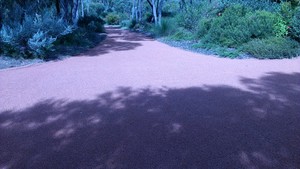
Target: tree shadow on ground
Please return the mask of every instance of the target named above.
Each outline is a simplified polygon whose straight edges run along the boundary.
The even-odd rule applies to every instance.
[[[209,86],[179,89],[170,89],[166,88],[156,89],[133,89],[124,87],[112,92],[105,93],[92,100],[75,101],[53,100],[46,100],[24,110],[0,112],[0,168],[74,168],[83,169],[87,168],[108,169],[151,169],[155,168],[164,169],[179,169],[186,168],[190,169],[207,168],[212,169],[229,168],[262,169],[300,168],[300,111],[300,73],[291,74],[271,73],[259,79],[252,79],[242,78],[241,81],[248,87],[247,91],[227,86]]]
[[[81,54],[80,56],[97,56],[109,53],[115,51],[120,51],[133,50],[142,45],[141,41],[154,41],[151,38],[144,35],[128,31],[113,27],[109,27],[105,29],[108,35],[106,39],[101,44],[94,48],[88,51]]]

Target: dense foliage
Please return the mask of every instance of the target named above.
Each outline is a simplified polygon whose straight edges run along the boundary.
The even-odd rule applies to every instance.
[[[93,36],[88,36],[89,34],[94,33],[104,32],[104,26],[103,28],[104,21],[99,16],[93,15],[88,15],[88,13],[84,12],[84,7],[80,12],[79,1],[64,0],[50,1],[32,2],[28,0],[16,1],[1,1],[0,9],[4,12],[0,14],[0,50],[0,54],[17,58],[37,58],[48,59],[54,55],[59,54],[56,50],[67,44],[73,43],[79,45],[83,43],[76,43],[76,41],[84,41],[83,38],[88,38]],[[92,39],[88,39],[87,41],[92,41]]]
[[[256,58],[263,59],[265,58],[272,59],[289,58],[297,56],[299,53],[299,44],[295,41],[288,38],[278,37],[268,37],[270,38],[262,39],[255,39],[247,43],[242,46],[242,50],[256,57]]]
[[[181,0],[177,1],[164,1],[166,8],[162,7],[164,13],[172,13],[164,16],[160,25],[152,24],[154,18],[153,14],[140,21],[137,20],[133,23],[140,26],[132,26],[129,28],[136,29],[143,28],[157,36],[164,36],[172,40],[181,41],[190,41],[195,44],[202,44],[200,45],[192,45],[195,47],[205,48],[216,51],[216,53],[226,57],[227,56],[232,58],[241,55],[249,55],[261,59],[265,58],[269,59],[286,58],[294,57],[299,55],[300,29],[300,13],[298,0],[285,1],[273,0],[275,1],[265,0],[216,0],[188,1]]]

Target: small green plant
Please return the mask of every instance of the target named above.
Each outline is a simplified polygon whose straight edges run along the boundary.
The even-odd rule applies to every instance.
[[[112,25],[118,25],[120,22],[120,16],[118,14],[114,13],[110,13],[106,16],[106,20],[107,24]]]
[[[299,43],[293,40],[287,38],[279,37],[270,37],[266,39],[256,39],[249,42],[245,44],[241,47],[241,50],[257,58],[262,59],[275,59],[288,58],[295,57],[299,55]]]
[[[233,48],[228,48],[220,47],[213,50],[217,53],[216,54],[222,57],[233,59],[238,57],[240,56],[240,52],[237,50]]]
[[[155,35],[158,36],[166,36],[170,35],[174,33],[176,29],[175,25],[176,25],[174,20],[172,19],[170,19],[164,18],[161,23],[161,25],[154,26],[154,30],[153,30]]]
[[[212,53],[217,55],[221,57],[229,58],[233,59],[239,57],[240,55],[240,51],[236,49],[232,48],[221,47],[221,46],[214,44],[208,43],[204,43],[200,42],[195,44],[191,47],[196,48],[200,48],[205,49],[212,52]]]
[[[183,28],[178,28],[175,33],[170,36],[171,39],[174,40],[178,41],[185,40],[194,40],[195,38],[194,34],[191,32]]]
[[[131,23],[131,21],[129,20],[123,20],[120,22],[120,26],[123,28],[129,28]]]
[[[288,27],[286,23],[281,17],[277,17],[277,20],[275,24],[274,23],[274,28],[275,36],[279,37],[283,37],[288,35]]]
[[[30,49],[29,51],[31,55],[35,58],[38,57],[44,59],[45,57],[45,52],[50,51],[53,46],[53,42],[57,41],[55,40],[57,39],[50,36],[50,38],[46,33],[42,31],[37,31],[28,41],[28,46]]]

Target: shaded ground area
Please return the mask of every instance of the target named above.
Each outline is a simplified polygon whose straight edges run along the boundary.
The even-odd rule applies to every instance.
[[[0,169],[18,169],[22,168],[47,169],[59,168],[100,169],[195,169],[201,168],[216,169],[283,169],[300,169],[300,58],[280,60],[233,60],[192,53],[168,46],[138,34],[114,28],[109,30],[108,38],[99,46],[79,56],[29,67],[0,70]]]
[[[106,39],[105,43],[102,44],[89,51],[82,54],[81,56],[97,56],[101,55],[106,54],[112,51],[120,51],[133,50],[138,47],[142,46],[142,44],[138,42],[141,41],[155,41],[149,37],[144,36],[144,35],[131,32],[123,30],[119,30],[121,29],[117,27],[108,27],[107,30],[108,35],[109,33],[109,38]]]
[[[71,102],[60,100],[47,100],[21,111],[6,111],[0,113],[0,158],[1,168],[126,168],[130,169],[153,168],[179,169],[184,168],[265,168],[286,168],[295,169],[300,167],[300,122],[300,77],[300,73],[290,74],[271,73],[260,79],[240,79],[251,91],[246,91],[227,86],[211,86],[180,89],[162,89],[158,90],[148,89],[134,90],[130,88],[120,88],[116,91],[106,93],[98,96],[97,99]]]

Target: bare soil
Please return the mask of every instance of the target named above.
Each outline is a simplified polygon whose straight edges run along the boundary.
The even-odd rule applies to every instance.
[[[49,62],[31,66],[0,70],[0,168],[51,168],[144,169],[221,168],[270,168],[275,169],[288,168],[295,169],[300,167],[300,58],[277,60],[262,60],[250,59],[234,60],[194,53],[169,46],[140,34],[109,27],[107,39],[97,47],[81,55],[59,61]]]

